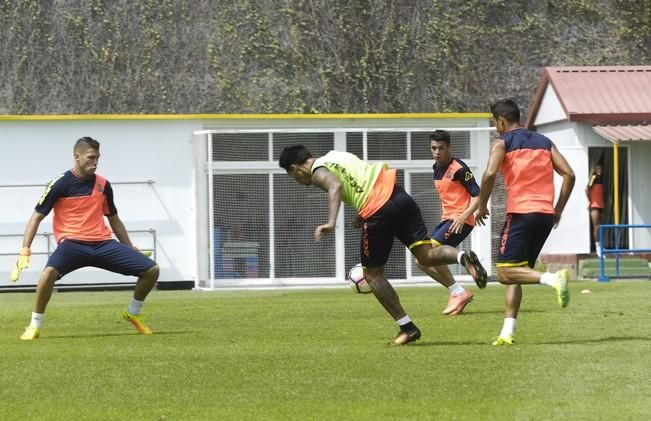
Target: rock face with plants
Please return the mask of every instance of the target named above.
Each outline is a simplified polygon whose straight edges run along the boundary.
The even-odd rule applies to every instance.
[[[135,113],[338,113],[487,111],[487,104],[497,97],[511,96],[527,107],[545,66],[650,64],[651,60],[651,0],[442,0],[136,0],[74,0],[62,1],[30,0],[0,0],[0,114]]]

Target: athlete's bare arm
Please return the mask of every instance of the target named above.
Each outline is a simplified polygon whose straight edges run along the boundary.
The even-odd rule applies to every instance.
[[[342,200],[342,188],[341,183],[337,177],[325,168],[322,167],[315,170],[311,179],[312,184],[327,192],[328,194],[329,211],[328,212],[329,216],[326,224],[319,225],[315,230],[314,235],[315,240],[319,241],[322,237],[330,232],[335,228],[336,220]]]
[[[586,186],[585,191],[588,202],[588,211],[590,208],[591,198],[590,193],[590,189],[592,186],[595,176],[596,175],[592,174],[589,179],[588,185]]]
[[[120,242],[129,246],[133,247],[133,246],[129,237],[126,229],[123,223],[120,219],[117,214],[107,217],[112,230],[115,235]]]
[[[34,211],[32,215],[28,221],[25,228],[23,239],[23,243],[22,247],[30,248],[39,226],[41,222],[46,216],[36,211]]]
[[[456,233],[461,233],[466,220],[471,215],[477,210],[479,202],[479,196],[474,196],[476,197],[471,197],[469,205],[467,209],[461,214],[458,217],[454,218],[449,230],[450,231]]]
[[[487,204],[494,187],[497,173],[503,161],[506,154],[506,149],[504,139],[498,139],[491,144],[491,149],[487,167],[482,177],[479,200],[475,214],[475,220],[477,225],[485,225],[485,219],[489,214]]]

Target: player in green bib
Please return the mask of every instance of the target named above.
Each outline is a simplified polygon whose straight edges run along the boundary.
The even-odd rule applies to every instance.
[[[363,229],[360,245],[361,262],[364,267],[365,275],[375,297],[401,328],[393,343],[403,345],[420,338],[421,332],[404,310],[396,292],[384,275],[384,267],[389,257],[394,237],[399,239],[421,263],[430,266],[446,265],[457,262],[465,267],[479,286],[486,286],[486,272],[473,251],[461,251],[449,246],[432,247],[432,242],[418,206],[412,197],[396,184],[396,169],[389,169],[385,163],[368,163],[347,152],[331,151],[317,159],[301,144],[284,148],[278,163],[293,178],[299,183],[306,186],[313,185],[328,193],[328,221],[316,227],[314,237],[317,241],[334,230],[341,201],[351,206],[359,213],[352,225]]]
[[[387,168],[386,164],[380,162],[372,164],[368,164],[352,154],[343,152],[332,151],[322,157],[315,159],[311,169],[313,172],[320,167],[324,167],[335,175],[342,183],[342,200],[359,211],[360,211],[366,202],[376,181],[383,170]]]

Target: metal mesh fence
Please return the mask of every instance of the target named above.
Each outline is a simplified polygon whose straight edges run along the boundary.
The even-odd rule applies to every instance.
[[[359,244],[361,232],[351,226],[356,211],[344,205],[342,224],[330,235],[316,243],[313,238],[314,229],[328,219],[327,195],[319,189],[299,185],[278,167],[277,160],[284,147],[302,143],[317,157],[334,149],[348,151],[370,161],[389,161],[391,167],[398,169],[398,181],[415,199],[420,207],[427,226],[431,230],[441,219],[441,205],[433,185],[429,130],[333,130],[251,130],[215,132],[209,135],[209,202],[211,218],[209,229],[212,237],[210,259],[212,279],[202,285],[211,288],[226,284],[262,280],[268,283],[342,281],[342,275],[359,262]],[[413,259],[398,240],[394,240],[394,247],[386,267],[387,279],[403,279],[426,276],[417,268]],[[453,155],[467,162],[476,174],[469,131],[451,131]],[[464,269],[452,264],[453,273],[465,274]],[[470,236],[461,246],[469,249],[471,241]]]

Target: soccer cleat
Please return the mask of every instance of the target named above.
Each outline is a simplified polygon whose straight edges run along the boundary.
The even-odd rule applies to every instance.
[[[25,330],[25,331],[20,337],[21,340],[33,340],[37,339],[40,335],[40,332],[38,328],[30,326],[28,326]]]
[[[501,336],[501,335],[491,344],[494,346],[501,346],[505,345],[507,346],[511,346],[514,344],[514,340],[512,336],[508,335],[509,336]]]
[[[462,264],[473,278],[477,286],[481,289],[485,288],[487,283],[487,273],[481,264],[476,254],[473,251],[469,250],[464,252],[462,259]]]
[[[418,340],[421,336],[421,332],[415,325],[413,330],[405,331],[401,330],[396,337],[394,341],[394,345],[404,345],[410,342]]]
[[[144,335],[149,335],[153,333],[152,329],[144,323],[144,317],[140,315],[132,315],[127,310],[122,313],[123,318],[132,324],[138,331],[140,333]]]
[[[556,272],[556,278],[553,284],[553,287],[556,292],[558,302],[561,307],[565,307],[569,304],[570,296],[569,298],[568,282],[570,275],[568,269],[563,269]]]
[[[449,298],[447,307],[443,310],[442,314],[447,315],[457,315],[462,313],[467,304],[468,304],[473,300],[474,296],[470,291],[464,290],[464,293],[460,295],[451,295]]]

